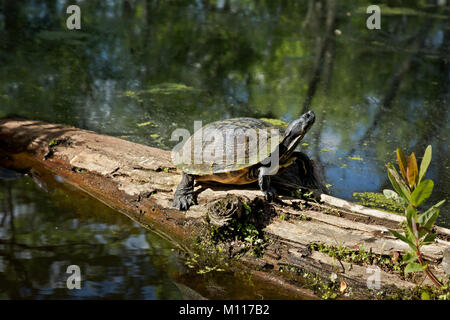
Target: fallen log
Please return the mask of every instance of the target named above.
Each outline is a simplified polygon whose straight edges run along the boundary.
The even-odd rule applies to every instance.
[[[16,118],[0,119],[0,165],[20,171],[31,169],[41,175],[52,173],[148,228],[152,229],[179,246],[184,251],[192,253],[199,238],[204,236],[209,227],[205,219],[208,209],[208,203],[234,195],[245,202],[262,208],[258,221],[267,240],[261,258],[248,254],[232,254],[233,261],[241,267],[246,266],[252,275],[285,290],[296,287],[293,293],[297,294],[302,282],[283,272],[287,266],[316,273],[327,279],[334,272],[355,288],[364,289],[371,274],[367,272],[367,265],[355,265],[334,259],[324,253],[311,249],[314,242],[330,246],[360,249],[384,256],[394,255],[407,249],[406,245],[387,232],[387,228],[398,228],[404,218],[394,214],[365,207],[327,195],[321,195],[321,202],[307,201],[281,196],[278,202],[268,203],[262,200],[262,194],[253,186],[227,186],[200,184],[194,188],[199,202],[185,213],[172,208],[173,192],[180,180],[180,173],[172,163],[169,151],[159,149],[72,127]],[[441,265],[444,250],[449,247],[449,229],[437,227],[436,231],[438,235],[436,242],[423,248],[424,255],[437,275],[446,277]],[[410,279],[403,279],[397,274],[381,270],[380,287],[411,288],[416,284]],[[229,252],[233,252],[233,243],[229,243]]]

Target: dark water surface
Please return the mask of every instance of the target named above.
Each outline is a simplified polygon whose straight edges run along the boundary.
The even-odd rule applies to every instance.
[[[202,275],[186,266],[186,260],[182,251],[160,235],[143,227],[66,183],[58,176],[41,177],[35,172],[23,176],[0,168],[0,299],[201,299],[205,298],[222,299],[303,299],[302,295],[293,295],[286,292],[280,292],[263,283],[253,282],[251,277],[245,273],[237,274],[227,271],[209,273]],[[68,267],[73,265],[79,266],[81,280],[80,289],[69,289],[67,283],[72,284],[73,271],[68,271]]]
[[[333,195],[349,199],[356,190],[377,192],[390,187],[384,164],[395,160],[394,150],[398,147],[409,153],[414,151],[420,160],[427,144],[433,145],[433,157],[428,176],[435,181],[434,193],[427,205],[449,198],[449,125],[450,41],[449,7],[436,5],[431,1],[409,1],[381,2],[381,30],[367,30],[366,1],[149,1],[85,1],[80,4],[82,16],[81,30],[66,30],[66,11],[69,1],[3,1],[3,10],[0,14],[0,116],[14,113],[33,118],[68,124],[170,150],[177,142],[170,139],[175,128],[186,128],[192,132],[195,119],[207,122],[238,116],[274,118],[290,121],[309,109],[316,111],[317,122],[305,138],[301,149],[323,166],[325,179]],[[97,214],[92,206],[66,208],[64,203],[42,196],[39,190],[31,186],[29,178],[0,183],[4,191],[16,194],[13,215],[17,238],[32,239],[54,237],[54,228],[66,228],[66,237],[81,238],[101,252],[91,259],[82,246],[69,251],[75,255],[66,257],[61,261],[73,260],[78,250],[92,270],[107,268],[109,264],[94,259],[118,259],[123,266],[130,265],[122,270],[111,267],[107,277],[96,283],[95,297],[116,297],[173,298],[178,294],[168,279],[167,270],[178,264],[171,256],[170,245],[114,214],[114,220],[81,221]],[[7,261],[8,268],[15,268],[16,277],[0,268],[1,282],[21,277],[29,284],[28,290],[8,285],[6,296],[40,297],[46,294],[58,296],[58,290],[44,289],[50,278],[39,284],[32,283],[35,278],[20,272],[27,268]],[[30,255],[25,247],[15,253],[31,258],[13,257],[17,261],[36,264],[33,272],[49,273],[50,268],[59,269],[46,254],[38,251]],[[449,204],[442,209],[438,224],[450,227]],[[97,247],[98,229],[110,245]],[[136,278],[130,277],[116,285],[114,279],[135,271]],[[129,241],[146,246],[143,251],[130,249]],[[114,235],[114,231],[133,234],[122,238]],[[155,246],[157,260],[147,253]],[[2,241],[12,241],[8,232]]]
[[[0,299],[15,299],[19,298],[50,299],[93,298],[163,299],[180,298],[181,294],[170,276],[178,271],[180,262],[172,245],[152,232],[146,230],[127,218],[69,186],[54,181],[52,186],[36,177],[24,176],[17,179],[0,180]],[[70,265],[80,266],[81,278],[81,290],[68,290],[66,283],[71,273],[65,273]]]

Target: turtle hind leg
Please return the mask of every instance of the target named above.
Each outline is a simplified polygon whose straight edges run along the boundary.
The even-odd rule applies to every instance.
[[[180,210],[188,210],[191,205],[197,204],[194,194],[194,176],[190,175],[183,172],[181,181],[176,190],[174,196],[173,202],[173,206]]]
[[[258,184],[260,188],[260,189],[263,193],[266,200],[270,202],[274,200],[276,196],[276,191],[271,185],[271,181],[269,173],[269,168],[265,167],[260,167],[258,173]]]

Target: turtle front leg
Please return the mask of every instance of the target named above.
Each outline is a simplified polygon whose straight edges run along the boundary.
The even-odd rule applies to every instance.
[[[276,195],[276,191],[271,185],[271,181],[269,173],[269,168],[265,167],[260,167],[258,173],[258,182],[260,189],[263,193],[266,200],[270,202],[273,201]]]
[[[194,195],[194,176],[190,175],[183,172],[181,181],[176,190],[174,196],[173,202],[173,206],[180,210],[188,210],[191,205],[197,204]]]

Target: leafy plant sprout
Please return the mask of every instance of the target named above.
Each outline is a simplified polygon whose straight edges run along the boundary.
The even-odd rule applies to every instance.
[[[424,260],[421,251],[422,246],[434,243],[436,234],[432,232],[433,226],[439,215],[439,208],[445,203],[445,199],[432,206],[424,212],[420,213],[417,208],[430,197],[433,190],[434,184],[431,179],[424,179],[426,172],[431,161],[432,153],[432,147],[429,145],[426,149],[419,169],[414,152],[406,159],[403,153],[400,149],[396,149],[397,160],[400,172],[400,175],[392,164],[387,164],[388,177],[394,189],[395,190],[383,190],[386,197],[394,199],[403,206],[407,224],[404,228],[404,235],[394,230],[389,230],[394,236],[406,243],[410,246],[411,251],[407,252],[403,260],[406,265],[405,270],[405,274],[415,272],[424,271],[433,283],[438,287],[442,287],[442,284],[431,271],[428,265]]]

